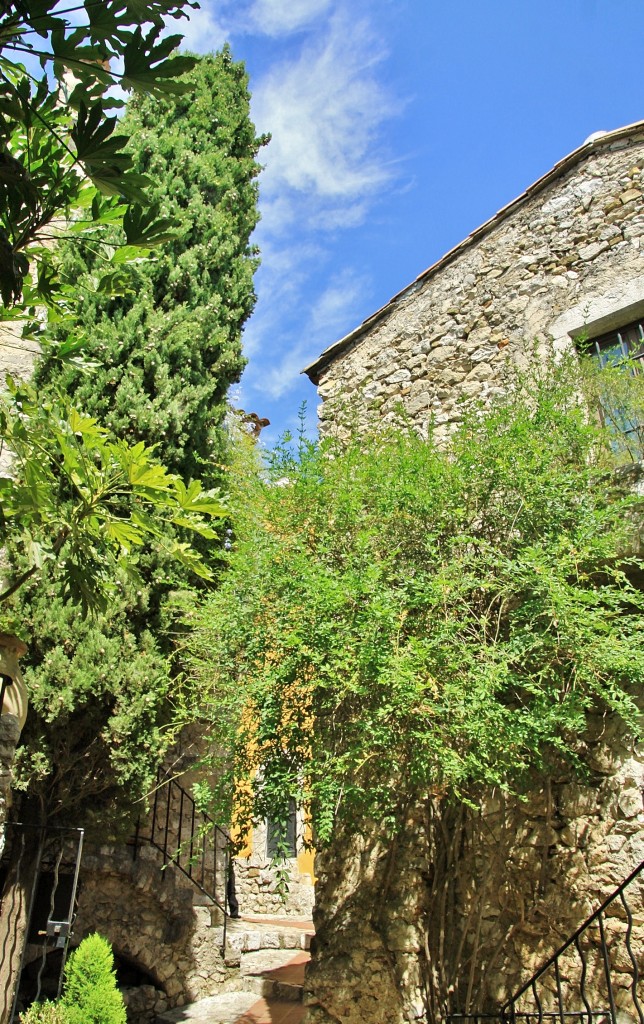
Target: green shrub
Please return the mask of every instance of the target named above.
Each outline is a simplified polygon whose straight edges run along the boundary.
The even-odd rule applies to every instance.
[[[35,1003],[24,1013],[20,1017],[21,1024],[71,1024],[69,1014],[67,1009],[62,1003],[55,1003],[47,1001],[43,1003]]]
[[[84,939],[70,958],[65,973],[65,984],[62,1002],[66,1012],[65,1024],[109,1024],[126,1024],[126,1012],[122,997],[117,989],[112,950],[107,940],[97,934],[92,934]]]
[[[232,752],[227,764],[212,766],[231,792],[238,782],[237,822],[268,816],[285,822],[291,797],[308,803],[318,849],[330,839],[336,819],[358,830],[362,821],[405,822],[408,806],[427,793],[475,802],[481,785],[521,792],[535,770],[560,770],[562,758],[582,767],[587,718],[594,713],[616,712],[637,732],[639,724],[636,700],[644,683],[644,594],[637,584],[644,564],[632,542],[642,525],[643,501],[629,490],[628,478],[615,473],[614,431],[597,423],[580,400],[582,386],[576,364],[531,360],[524,374],[512,374],[491,409],[471,409],[447,444],[425,442],[409,429],[392,429],[337,442],[278,448],[268,469],[242,468],[231,473],[232,546],[220,584],[190,621],[193,679],[212,727],[212,748]]]

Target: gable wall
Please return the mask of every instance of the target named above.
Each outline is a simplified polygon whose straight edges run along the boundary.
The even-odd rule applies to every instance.
[[[560,343],[570,344],[569,333],[595,323],[598,333],[615,325],[610,315],[619,310],[622,323],[644,310],[644,260],[640,244],[644,229],[644,131],[599,147],[561,177],[530,198],[453,258],[396,299],[319,373],[319,393],[324,402],[319,408],[322,434],[343,433],[349,421],[361,430],[376,421],[393,420],[400,406],[424,433],[432,419],[440,439],[458,419],[460,403],[464,400],[492,400],[500,385],[499,372],[505,359],[516,355],[527,342],[552,336]]]

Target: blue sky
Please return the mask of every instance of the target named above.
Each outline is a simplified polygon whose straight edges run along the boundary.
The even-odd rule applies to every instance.
[[[185,32],[189,48],[205,53],[229,39],[235,57],[245,60],[251,81],[252,111],[258,129],[274,136],[261,157],[265,167],[260,182],[262,220],[255,239],[262,251],[262,266],[256,277],[258,304],[244,335],[249,364],[234,399],[240,406],[272,420],[261,439],[270,445],[283,430],[296,428],[299,404],[306,399],[310,427],[315,428],[316,390],[299,371],[324,349],[350,330],[595,131],[609,130],[644,118],[644,84],[640,56],[644,27],[643,0],[489,0],[202,0]]]

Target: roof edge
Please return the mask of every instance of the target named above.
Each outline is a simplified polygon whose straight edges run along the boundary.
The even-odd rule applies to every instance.
[[[583,158],[613,142],[644,130],[644,119],[608,132],[596,138],[591,135],[589,139],[555,164],[549,171],[529,186],[524,191],[476,229],[396,294],[384,305],[347,334],[324,350],[318,358],[302,369],[301,373],[307,375],[314,385],[318,384],[322,371],[345,349],[388,313],[398,301],[452,261],[533,197],[566,172]]]

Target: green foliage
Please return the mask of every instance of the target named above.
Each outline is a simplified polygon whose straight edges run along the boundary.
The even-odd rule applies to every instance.
[[[584,358],[582,365],[584,390],[592,407],[597,410],[611,438],[611,449],[618,461],[626,463],[640,460],[644,455],[644,377],[641,372],[641,360],[632,358],[624,358],[613,364],[601,366],[594,358]]]
[[[507,393],[491,411],[470,411],[446,447],[440,448],[404,430],[357,438],[343,448],[331,441],[275,451],[268,474],[243,466],[233,504],[234,542],[227,573],[199,616],[191,650],[195,682],[218,750],[231,750],[220,788],[231,793],[235,779],[246,821],[258,816],[284,817],[289,796],[300,795],[310,804],[317,844],[328,841],[337,815],[356,824],[364,815],[384,822],[420,793],[466,798],[481,783],[519,790],[531,771],[564,757],[583,763],[585,718],[592,709],[610,709],[636,728],[637,710],[633,695],[644,681],[643,596],[630,579],[643,562],[632,551],[642,504],[611,470],[611,434],[590,422],[580,398],[580,378],[573,365],[534,365],[507,384]]]
[[[71,1024],[69,1013],[63,1004],[47,1001],[42,1003],[34,1003],[28,1010],[21,1014],[20,1019],[21,1024]]]
[[[17,385],[9,379],[9,395],[0,397],[0,429],[11,455],[11,473],[0,476],[0,544],[11,542],[13,554],[27,565],[0,594],[0,601],[5,600],[48,563],[53,563],[61,578],[63,599],[81,604],[84,609],[105,608],[116,571],[133,571],[132,551],[152,539],[164,548],[169,557],[182,562],[192,572],[210,579],[210,571],[192,547],[168,534],[167,526],[177,526],[211,539],[217,536],[207,522],[212,516],[221,517],[226,513],[222,500],[193,481],[187,488],[181,479],[161,466],[141,441],[132,447],[112,436],[91,417],[81,414],[66,401],[39,398],[31,385]]]
[[[113,955],[109,942],[97,933],[86,937],[71,955],[65,970],[65,982],[62,1002],[67,1012],[70,1024],[126,1024],[126,1012],[121,994],[117,991]]]
[[[136,172],[151,178],[150,199],[175,226],[173,237],[159,245],[155,259],[130,265],[126,276],[105,279],[102,255],[71,241],[60,247],[62,281],[74,289],[79,299],[78,329],[86,341],[84,352],[96,364],[91,375],[61,364],[57,358],[43,363],[37,378],[41,388],[54,384],[121,437],[156,445],[166,467],[188,479],[197,475],[210,486],[217,481],[220,442],[218,428],[225,413],[227,388],[238,379],[244,364],[239,334],[256,301],[251,280],[258,260],[248,241],[257,220],[257,152],[261,143],[249,119],[247,80],[243,65],[234,62],[227,49],[219,55],[200,59],[195,69],[182,79],[188,91],[171,99],[135,98],[121,126],[131,139],[128,148]],[[105,228],[105,237],[115,244],[137,244],[148,229],[144,219],[127,215],[123,231]]]
[[[31,644],[28,680],[30,709],[14,765],[14,787],[35,796],[47,810],[48,820],[79,824],[104,837],[109,832],[130,828],[140,809],[137,800],[152,789],[157,766],[172,736],[162,724],[168,720],[172,690],[169,660],[153,631],[144,627],[149,610],[143,593],[125,583],[111,602],[108,621],[101,617],[82,619],[72,606],[63,604],[54,586],[43,587],[24,602],[22,628],[38,641]]]
[[[16,766],[21,788],[46,808],[49,819],[116,830],[150,789],[156,768],[172,736],[173,703],[179,684],[171,678],[179,612],[199,601],[194,570],[207,575],[215,570],[221,549],[204,521],[214,499],[189,482],[199,475],[209,489],[220,480],[220,424],[226,410],[225,392],[242,370],[240,330],[254,303],[252,275],[257,259],[249,247],[249,235],[256,222],[257,139],[248,115],[249,102],[245,72],[225,53],[200,60],[185,81],[189,91],[171,100],[137,99],[123,121],[135,170],[154,179],[152,198],[177,227],[171,240],[159,241],[157,260],[124,265],[123,274],[105,282],[103,255],[108,247],[137,241],[146,221],[129,213],[122,228],[108,216],[99,228],[105,243],[97,252],[69,241],[60,245],[63,285],[75,295],[73,335],[84,339],[83,354],[94,363],[90,373],[61,362],[60,351],[50,349],[35,373],[40,400],[56,404],[59,393],[69,394],[74,407],[119,438],[117,446],[150,453],[186,483],[173,483],[167,496],[173,509],[143,508],[139,502],[131,516],[118,504],[110,522],[121,544],[129,544],[128,564],[103,564],[105,522],[95,523],[102,540],[98,561],[110,583],[106,610],[86,621],[63,602],[69,588],[50,577],[42,586],[26,585],[15,610],[30,645],[25,674],[32,704]],[[200,558],[184,544],[200,520]],[[29,557],[27,538],[13,549],[18,567]],[[130,530],[148,534],[139,545]],[[68,335],[64,324],[59,339],[62,346]]]
[[[28,0],[3,4],[0,10],[0,297],[5,306],[20,302],[31,262],[37,266],[36,283],[25,287],[23,310],[28,314],[30,302],[53,302],[57,292],[55,258],[45,244],[57,219],[84,208],[87,213],[85,229],[113,215],[120,198],[133,205],[132,218],[141,220],[141,204],[149,206],[147,195],[149,180],[134,169],[132,158],[124,148],[128,136],[117,133],[117,118],[106,115],[108,107],[123,105],[108,98],[108,90],[118,82],[123,88],[160,97],[181,93],[189,87],[178,78],[194,65],[193,57],[173,54],[182,36],[163,36],[164,18],[180,18],[197,5],[190,0],[86,0],[61,9],[56,0]],[[160,231],[160,223],[149,210],[146,231],[137,233],[137,244],[149,244]],[[38,80],[21,62],[25,59],[38,60],[44,72]],[[123,61],[123,72],[111,70]]]
[[[126,1024],[126,1011],[122,997],[116,986],[113,954],[109,942],[96,933],[86,937],[71,955],[66,965],[64,987],[62,999],[56,1002],[34,1003],[21,1017],[22,1024]]]

